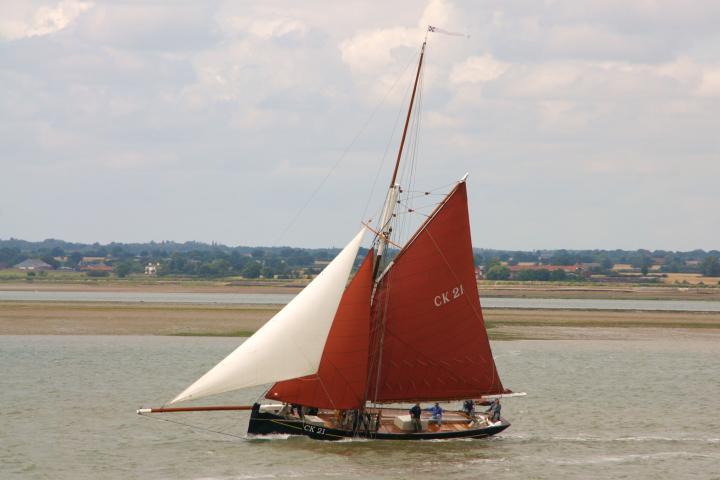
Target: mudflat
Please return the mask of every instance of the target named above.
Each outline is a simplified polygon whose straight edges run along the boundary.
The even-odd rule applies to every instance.
[[[675,336],[698,338],[715,338],[720,341],[720,312],[710,312],[644,311],[630,310],[567,310],[545,309],[496,309],[486,308],[483,313],[490,338],[496,340],[530,339],[535,340],[577,340],[581,339],[604,340],[629,340],[666,339]]]
[[[258,329],[280,309],[282,305],[238,305],[150,304],[100,302],[44,302],[2,301],[0,305],[0,335],[178,335],[247,336]],[[720,339],[720,313],[649,311],[519,309],[502,309],[484,308],[484,315],[490,337],[495,340],[528,339],[637,339],[670,338],[675,335]]]
[[[248,336],[259,328],[279,310],[282,306],[252,305],[226,305],[164,304],[147,304],[96,302],[34,302],[8,301],[0,303],[0,335],[195,335]]]

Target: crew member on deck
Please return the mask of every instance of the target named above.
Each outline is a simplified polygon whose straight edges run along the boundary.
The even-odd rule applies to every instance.
[[[442,421],[443,409],[438,405],[440,404],[436,402],[434,406],[428,409],[430,412],[432,416],[431,421],[435,423],[440,427],[442,425]]]
[[[488,417],[490,421],[495,422],[500,421],[501,417],[501,410],[500,399],[496,398],[492,403],[489,408],[486,412],[492,414]]]
[[[409,411],[413,428],[416,433],[422,431],[421,415],[422,411],[420,407],[419,403],[416,403]]]
[[[474,413],[474,402],[472,399],[468,399],[463,402],[463,410],[468,416],[472,418]]]

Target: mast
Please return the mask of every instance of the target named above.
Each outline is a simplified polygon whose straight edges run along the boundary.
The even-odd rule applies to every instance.
[[[381,216],[381,222],[379,226],[380,235],[373,273],[373,278],[377,279],[379,274],[382,273],[378,271],[381,263],[381,259],[390,241],[390,237],[392,232],[392,228],[390,224],[395,212],[400,187],[396,182],[397,176],[411,117],[421,71],[427,39],[427,33],[421,49],[417,70],[400,144],[388,192]]]
[[[394,170],[390,185],[391,188],[395,183],[407,133],[410,120],[420,74],[427,40],[424,40],[421,49],[418,66],[414,83],[407,115],[402,136]]]
[[[401,185],[396,183],[398,173],[416,94],[421,72],[427,40],[428,32],[426,34],[421,49],[416,73],[400,144],[395,165],[384,205],[378,230],[378,245],[372,275],[375,285],[371,298],[372,303],[375,296],[375,289],[378,285],[383,272],[380,268],[383,255],[389,243],[392,232],[391,222],[393,218]],[[376,357],[368,366],[368,375],[374,370],[376,374],[374,380],[368,379],[365,400],[367,401],[369,397],[377,397],[377,389],[380,376],[380,364],[382,360],[382,355],[384,339],[384,324],[376,338],[378,348]],[[427,32],[432,31],[432,27],[428,27]]]

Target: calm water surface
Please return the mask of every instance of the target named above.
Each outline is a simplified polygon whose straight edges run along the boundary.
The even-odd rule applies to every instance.
[[[156,292],[104,292],[82,291],[77,292],[47,291],[0,291],[0,300],[37,301],[134,302],[163,303],[224,304],[287,304],[296,294],[236,293],[188,293]],[[638,310],[693,311],[720,312],[720,301],[641,300],[583,299],[551,299],[490,297],[481,299],[483,307],[492,308],[563,309]]]
[[[0,300],[39,301],[127,302],[170,303],[216,304],[287,304],[296,294],[236,293],[204,293],[198,292],[194,293],[152,292],[105,292],[83,291],[6,291],[0,290]]]
[[[720,479],[720,345],[705,341],[610,342],[604,341],[517,341],[492,344],[505,385],[530,395],[504,401],[504,414],[514,425],[500,436],[486,440],[437,442],[396,442],[356,441],[328,443],[299,438],[263,440],[242,438],[248,421],[246,412],[179,414],[153,417],[188,423],[241,436],[231,437],[135,415],[134,409],[142,405],[158,405],[174,396],[237,346],[238,339],[209,338],[68,336],[0,336],[0,479],[128,479],[378,478],[613,479]],[[213,402],[250,402],[261,392],[254,390],[216,398]]]

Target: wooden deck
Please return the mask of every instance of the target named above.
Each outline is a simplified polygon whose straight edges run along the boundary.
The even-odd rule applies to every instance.
[[[428,426],[421,431],[429,433],[463,431],[489,425],[487,415],[481,412],[476,412],[473,419],[465,413],[460,411],[444,411],[442,419],[442,425],[439,426],[431,420],[431,415],[427,412],[423,411],[421,418],[423,424],[428,420]],[[413,433],[406,430],[404,431],[395,424],[395,419],[399,416],[409,415],[409,411],[405,409],[388,408],[381,410],[382,417],[377,432],[397,434],[406,433]],[[306,417],[306,421],[318,420],[322,421],[318,425],[328,428],[346,430],[350,428],[349,424],[342,425],[339,420],[337,411],[321,410],[315,417]],[[378,410],[368,408],[367,412],[372,415],[371,430],[374,431],[374,425],[376,421]]]

